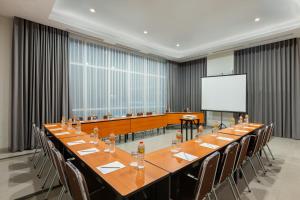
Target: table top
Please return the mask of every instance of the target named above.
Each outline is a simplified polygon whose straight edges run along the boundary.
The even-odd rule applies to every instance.
[[[163,178],[168,176],[168,172],[149,163],[144,162],[145,168],[139,170],[129,165],[132,159],[130,154],[116,147],[115,153],[110,153],[104,152],[105,145],[102,141],[97,145],[89,143],[94,139],[86,135],[82,136],[78,136],[74,137],[64,138],[60,140],[66,147],[88,166],[92,170],[102,178],[106,182],[116,191],[122,196],[127,196],[142,188]],[[118,161],[126,166],[123,168],[107,174],[103,174],[96,168],[98,167],[115,161]],[[99,152],[86,155],[83,156],[78,153],[78,151],[95,147],[100,150]],[[87,143],[82,144],[78,144],[70,146],[66,143],[79,140],[83,140]]]
[[[195,139],[180,144],[181,151],[198,157],[198,158],[192,161],[188,161],[180,158],[174,157],[174,153],[171,151],[172,147],[168,147],[151,153],[146,154],[145,160],[169,172],[173,173],[189,165],[202,159],[213,152],[217,151],[231,143],[240,139],[240,136],[228,135],[220,133],[213,134],[208,134],[200,136],[202,143],[207,143],[216,145],[220,146],[218,148],[214,149],[209,148],[200,146],[201,143],[197,143]],[[233,140],[229,141],[219,139],[219,137],[231,138]]]
[[[238,124],[232,127],[227,128],[219,130],[218,132],[221,133],[232,135],[243,136],[247,135],[251,133],[252,133],[258,129],[262,128],[264,126],[263,124],[245,123],[243,124]]]
[[[55,123],[57,124],[49,124],[45,125],[45,127],[51,134],[53,136],[58,139],[60,139],[74,137],[86,135],[88,135],[84,132],[79,133],[81,134],[76,133],[76,130],[74,128],[70,130],[66,129],[68,128],[63,128],[62,129],[61,124]]]

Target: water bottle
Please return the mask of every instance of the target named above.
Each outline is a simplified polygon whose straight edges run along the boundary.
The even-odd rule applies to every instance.
[[[247,113],[245,116],[244,122],[246,123],[249,123],[249,117]]]
[[[145,146],[143,141],[141,141],[138,146],[138,158],[139,156],[138,163],[138,167],[139,169],[143,169],[144,167],[144,158],[145,150]]]
[[[243,116],[240,116],[239,118],[239,122],[237,123],[242,124],[243,122]]]
[[[62,116],[61,125],[62,128],[65,128],[66,121],[64,116]]]
[[[81,132],[81,122],[78,120],[77,119],[76,126],[76,134],[80,134]]]

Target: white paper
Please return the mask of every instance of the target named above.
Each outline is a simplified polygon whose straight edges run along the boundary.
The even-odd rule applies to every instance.
[[[245,126],[242,128],[253,129],[255,129],[253,127]]]
[[[262,125],[254,124],[249,124],[247,125],[257,127],[261,126]]]
[[[70,132],[59,132],[61,133],[57,133],[53,134],[57,136],[70,134]]]
[[[206,143],[201,143],[200,146],[209,148],[213,149],[217,149],[220,147],[217,145]]]
[[[57,128],[53,129],[50,129],[50,131],[55,131],[64,130],[61,128]]]
[[[233,141],[233,139],[231,138],[223,137],[219,136],[218,138],[217,136],[217,139],[227,141]]]
[[[58,125],[46,125],[47,128],[50,127],[48,128],[52,127],[56,127]]]
[[[105,165],[103,165],[96,168],[103,174],[107,174],[115,171],[125,167],[126,166],[121,163],[117,161],[116,161]],[[107,167],[107,168],[103,168],[106,167]],[[113,167],[111,168],[108,167]]]
[[[183,160],[192,161],[198,158],[198,157],[184,152],[180,152],[176,154],[173,155],[176,157],[183,159]]]
[[[88,148],[90,149],[86,149],[78,151],[79,154],[83,156],[84,155],[86,155],[99,152],[99,149],[95,148]]]
[[[87,143],[83,140],[78,140],[76,141],[68,142],[67,145],[70,146],[77,145],[78,144],[82,144]]]
[[[250,131],[236,129],[233,131],[240,132],[248,133]]]

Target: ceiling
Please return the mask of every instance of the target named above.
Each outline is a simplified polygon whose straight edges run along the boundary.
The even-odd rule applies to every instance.
[[[18,16],[38,22],[101,39],[105,42],[122,46],[126,46],[144,53],[153,54],[175,61],[184,61],[214,53],[252,46],[267,42],[295,37],[300,35],[300,0],[201,0],[80,0],[1,0],[0,15],[9,16]],[[89,12],[91,8],[96,9],[95,13]],[[260,18],[260,22],[255,22],[254,18]],[[144,34],[145,29],[149,34]]]

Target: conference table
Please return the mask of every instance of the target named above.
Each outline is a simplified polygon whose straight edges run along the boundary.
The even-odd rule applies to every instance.
[[[163,128],[164,133],[165,131],[165,127],[172,125],[180,124],[181,123],[180,119],[185,115],[195,115],[199,119],[199,123],[205,124],[204,112],[169,112],[164,114],[157,114],[137,116],[125,117],[119,117],[108,119],[89,120],[81,121],[81,128],[83,132],[91,133],[94,128],[98,128],[99,132],[99,136],[103,138],[109,136],[109,134],[113,133],[116,135],[125,135],[125,143],[128,139],[128,134],[131,133],[132,135],[132,140],[134,140],[134,133],[139,132],[150,130],[157,129]]]
[[[150,187],[155,187],[156,197],[152,199],[169,199],[169,173],[166,171],[148,162],[144,162],[144,169],[138,169],[129,165],[132,160],[131,154],[128,153],[116,147],[114,153],[104,152],[105,147],[105,143],[95,138],[91,138],[90,135],[84,132],[77,134],[75,130],[65,130],[60,128],[60,124],[56,125],[52,124],[50,126],[45,124],[45,128],[50,135],[64,147],[63,152],[69,152],[74,157],[81,162],[96,176],[101,179],[104,183],[118,195],[118,199],[127,199],[139,192]],[[113,172],[105,174],[98,169],[101,166],[109,164],[114,162],[118,162],[125,166],[124,167]],[[95,143],[96,139],[98,142],[99,143]]]
[[[46,124],[45,128],[52,137],[61,143],[66,151],[70,152],[72,156],[84,164],[93,174],[101,179],[109,187],[114,190],[117,195],[122,199],[127,199],[139,192],[145,190],[150,187],[154,187],[156,192],[156,199],[176,199],[180,185],[177,177],[194,168],[198,168],[203,160],[209,155],[216,151],[222,152],[227,146],[233,142],[238,141],[245,135],[250,134],[263,127],[263,124],[243,124],[220,130],[213,134],[206,134],[199,137],[200,140],[195,139],[184,142],[179,145],[179,151],[174,153],[174,147],[169,147],[145,154],[145,168],[140,170],[128,164],[133,160],[130,154],[116,147],[114,153],[108,153],[104,152],[105,145],[102,141],[97,144],[89,142],[96,140],[88,134],[84,132],[77,134],[75,130],[66,130],[61,128],[59,124]],[[104,175],[97,167],[116,161],[122,163],[125,167]],[[78,153],[92,148],[95,148],[99,151],[84,155]],[[75,143],[79,141],[85,141],[82,143]],[[242,132],[236,130],[243,130]]]

